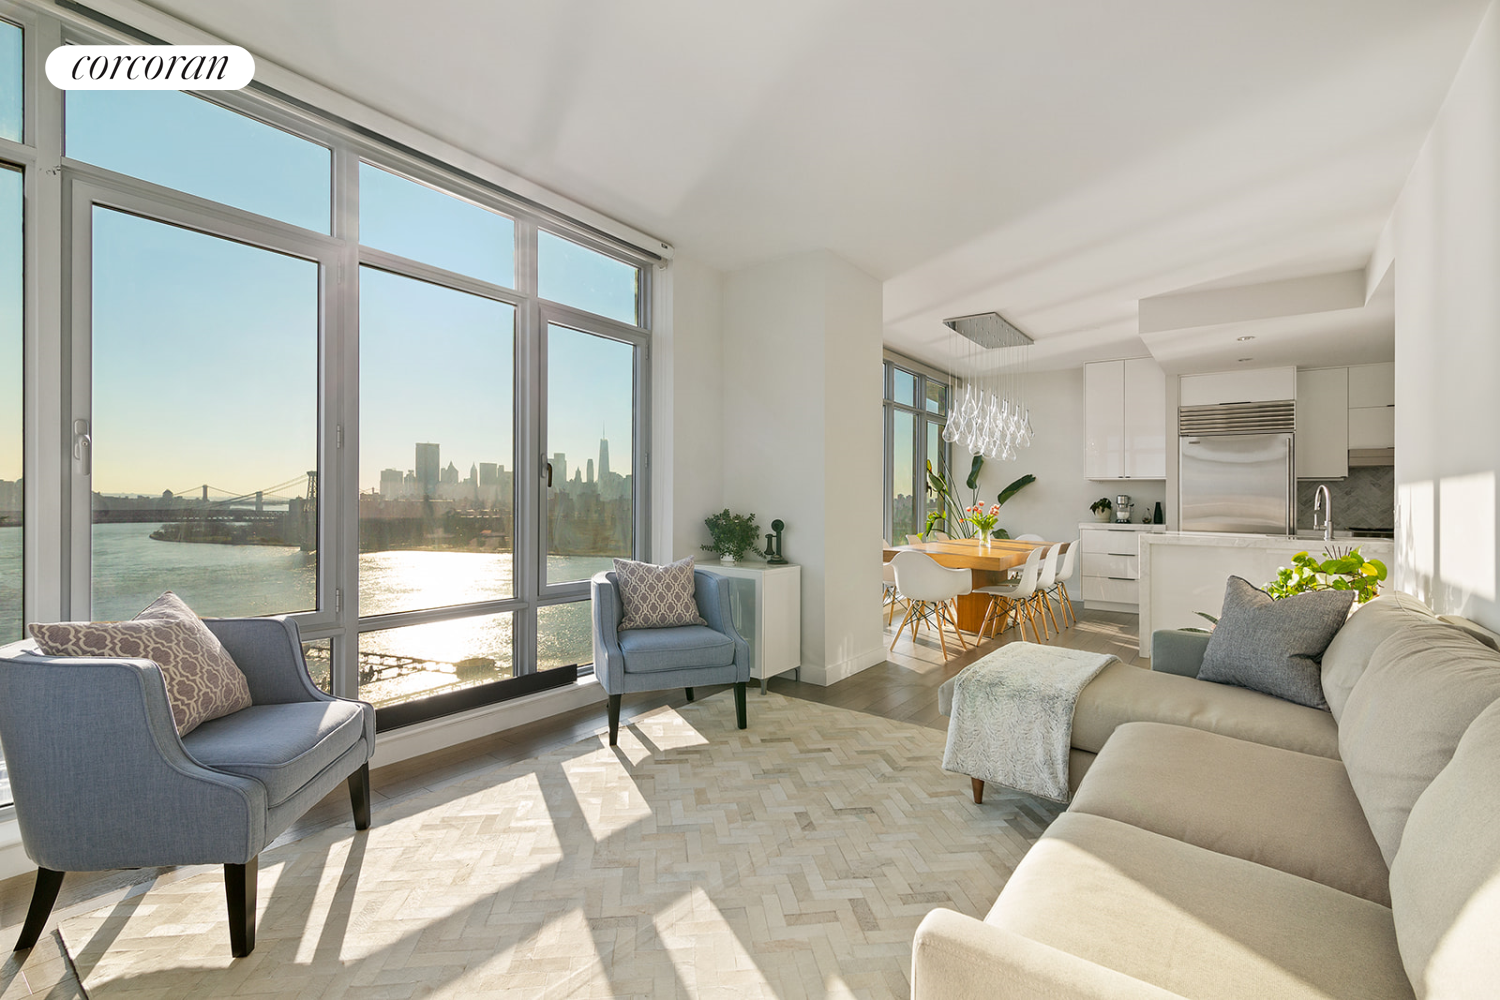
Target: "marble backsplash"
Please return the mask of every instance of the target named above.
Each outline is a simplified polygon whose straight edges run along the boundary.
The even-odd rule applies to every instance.
[[[1394,466],[1350,467],[1348,477],[1342,481],[1327,481],[1332,501],[1334,529],[1355,528],[1392,529],[1394,525]],[[1299,530],[1311,530],[1313,523],[1313,507],[1315,494],[1320,482],[1315,480],[1302,480],[1297,483],[1297,525]]]

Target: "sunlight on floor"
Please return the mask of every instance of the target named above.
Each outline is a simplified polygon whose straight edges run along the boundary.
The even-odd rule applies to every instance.
[[[566,761],[561,768],[578,802],[580,810],[594,840],[601,841],[637,822],[648,819],[652,814],[650,806],[630,778],[629,771],[614,753],[615,749],[625,750],[635,764],[651,755],[642,745],[622,728],[619,748],[607,748]],[[633,748],[627,749],[627,744],[634,744]]]
[[[690,893],[678,899],[653,918],[658,937],[671,957],[679,976],[691,995],[701,997],[776,996],[775,990],[762,973],[723,914],[701,886],[694,886]]]

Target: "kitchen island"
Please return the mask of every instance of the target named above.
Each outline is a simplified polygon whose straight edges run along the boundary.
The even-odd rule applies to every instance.
[[[1228,577],[1237,574],[1259,588],[1275,578],[1279,568],[1291,565],[1293,555],[1305,551],[1320,559],[1325,549],[1335,549],[1340,554],[1357,547],[1366,559],[1378,559],[1389,567],[1393,561],[1394,543],[1388,539],[1342,537],[1336,530],[1333,542],[1324,542],[1320,536],[1314,538],[1271,535],[1174,532],[1141,535],[1139,545],[1139,638],[1141,655],[1149,657],[1153,631],[1187,627],[1208,627],[1197,611],[1219,616]]]

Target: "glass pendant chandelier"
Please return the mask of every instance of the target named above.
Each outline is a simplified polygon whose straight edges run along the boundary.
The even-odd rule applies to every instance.
[[[1025,391],[1033,339],[994,311],[944,320],[945,325],[953,331],[950,356],[956,396],[942,438],[949,443],[959,443],[973,454],[996,460],[1013,460],[1032,442],[1032,429]]]

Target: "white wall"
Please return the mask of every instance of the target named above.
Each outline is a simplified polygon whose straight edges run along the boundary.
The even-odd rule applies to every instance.
[[[740,513],[754,513],[764,528],[776,517],[785,520],[784,555],[802,567],[803,679],[829,684],[884,659],[879,610],[881,461],[880,456],[881,297],[879,283],[830,253],[819,250],[728,274],[724,287],[723,400],[723,504]]]
[[[1133,521],[1153,512],[1155,503],[1165,497],[1164,481],[1130,480],[1092,481],[1084,477],[1084,370],[1080,367],[1069,370],[1035,372],[1026,377],[1026,401],[1031,413],[1034,442],[1013,461],[987,460],[981,472],[979,497],[992,504],[1000,490],[1023,474],[1031,473],[1038,478],[1002,508],[998,524],[1013,536],[1027,533],[1038,534],[1050,541],[1066,541],[1078,537],[1079,523],[1093,520],[1089,505],[1100,497],[1128,493],[1134,500]],[[966,477],[972,456],[955,444],[955,474],[960,496],[966,504],[970,494],[961,481]]]
[[[1396,434],[1397,532],[1396,585],[1426,599],[1441,612],[1468,615],[1493,629],[1499,628],[1500,534],[1497,530],[1496,477],[1500,467],[1500,247],[1500,5],[1491,4],[1396,206],[1393,220],[1396,291]]]
[[[664,562],[694,555],[701,561],[707,554],[700,548],[708,539],[704,518],[724,507],[723,299],[725,275],[689,257],[678,255],[671,265],[672,279],[672,386],[669,394],[671,439],[669,472],[663,486],[670,501],[670,536],[664,540],[670,547],[658,546],[656,558]]]

